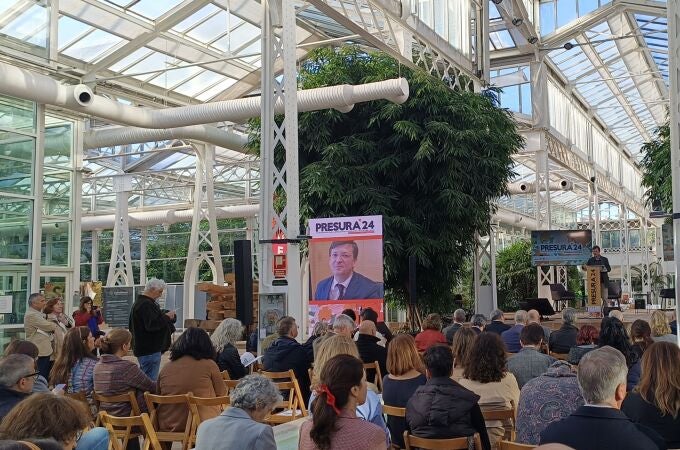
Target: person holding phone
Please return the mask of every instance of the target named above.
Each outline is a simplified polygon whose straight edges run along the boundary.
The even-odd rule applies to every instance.
[[[79,310],[74,312],[73,316],[76,326],[87,326],[96,340],[100,337],[105,334],[98,328],[103,322],[102,312],[98,307],[93,304],[93,300],[89,296],[85,296],[80,299]]]

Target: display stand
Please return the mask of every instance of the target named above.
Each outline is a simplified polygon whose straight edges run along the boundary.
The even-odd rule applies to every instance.
[[[591,315],[602,313],[602,306],[603,306],[601,294],[601,274],[602,266],[596,265],[598,266],[586,266],[586,287],[588,300],[586,305],[588,313]]]

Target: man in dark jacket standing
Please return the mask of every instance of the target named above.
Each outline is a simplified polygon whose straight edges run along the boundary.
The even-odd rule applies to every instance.
[[[29,356],[21,354],[13,354],[5,357],[0,360],[0,421],[5,416],[21,401],[31,395],[34,383],[38,373],[35,367],[35,361]]]
[[[139,362],[140,368],[150,379],[157,380],[159,372],[162,354],[169,349],[171,342],[171,336],[174,331],[173,323],[176,319],[175,311],[163,312],[157,302],[165,289],[166,283],[162,280],[154,278],[147,282],[144,292],[139,296],[133,305],[129,319],[129,329],[132,334],[133,351]]]
[[[358,331],[358,337],[356,342],[360,357],[364,363],[373,363],[377,361],[381,372],[381,376],[387,375],[386,360],[388,351],[377,343],[381,340],[376,335],[377,330],[375,324],[369,320],[363,320],[360,325]],[[367,379],[372,382],[375,376],[374,369],[367,371]]]
[[[409,432],[418,437],[437,439],[444,439],[469,436],[479,433],[483,450],[490,450],[491,446],[486,429],[485,421],[478,403],[480,396],[466,389],[450,378],[452,373],[453,359],[451,348],[447,346],[436,345],[429,348],[425,353],[426,373],[428,380],[425,385],[418,387],[406,406],[406,421]]]
[[[309,346],[303,346],[295,340],[298,334],[298,328],[294,318],[289,316],[285,316],[277,321],[277,332],[279,336],[265,352],[263,358],[263,363],[265,371],[278,372],[293,370],[299,384],[302,395],[305,402],[309,402],[310,392],[310,383],[308,371],[313,361],[313,349]]]

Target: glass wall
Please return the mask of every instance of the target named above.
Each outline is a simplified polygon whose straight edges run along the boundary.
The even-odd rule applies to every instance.
[[[471,36],[470,32],[471,14],[471,4],[470,0],[420,0],[412,3],[414,6],[414,13],[427,25],[463,54],[469,57],[471,56]]]

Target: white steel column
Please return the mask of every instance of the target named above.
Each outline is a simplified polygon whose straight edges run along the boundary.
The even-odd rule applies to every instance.
[[[75,290],[79,285],[80,281],[80,264],[82,249],[82,232],[81,228],[82,218],[82,194],[83,174],[82,170],[83,164],[83,141],[84,121],[74,121],[74,137],[71,154],[74,164],[71,211],[71,230],[70,234],[72,254],[71,252],[70,264],[73,269],[72,276],[71,291]],[[80,305],[69,304],[68,307],[76,307]],[[68,301],[72,302],[72,296],[67,297],[71,297]]]
[[[128,205],[129,193],[131,189],[131,180],[128,175],[122,174],[113,177],[113,184],[116,195],[116,206],[111,255],[106,286],[113,286],[117,285],[126,286],[134,286],[134,277],[132,269],[130,246],[129,223]]]
[[[496,250],[496,230],[492,227],[487,237],[483,237],[476,233],[475,238],[477,242],[475,249],[473,265],[475,304],[475,313],[483,314],[488,318],[492,310],[498,307],[497,294],[496,266],[495,262]]]
[[[674,251],[676,302],[676,317],[680,317],[680,185],[680,99],[679,95],[680,83],[680,0],[667,0],[668,30],[668,47],[670,86],[669,92],[670,100],[670,123],[672,182],[673,212],[672,217],[673,221]],[[678,336],[678,343],[680,346],[680,330]]]
[[[99,230],[92,230],[91,233],[91,275],[90,279],[93,281],[100,281],[99,278],[98,269],[99,255],[98,240],[100,232]]]
[[[214,284],[222,285],[224,281],[224,276],[215,216],[213,177],[213,169],[215,161],[215,147],[211,144],[195,145],[196,159],[195,186],[194,186],[192,227],[191,232],[184,277],[183,298],[183,319],[190,319],[195,318],[195,287],[198,277],[198,272],[202,263],[206,262],[211,270]],[[208,223],[207,229],[203,229],[201,225],[204,220]]]
[[[624,205],[620,205],[620,250],[622,265],[621,263],[622,292],[628,292],[631,296],[632,300],[631,285],[630,256],[629,252],[628,221],[627,217],[628,215],[628,211]]]
[[[148,227],[142,226],[140,232],[140,281],[139,279],[140,284],[145,285],[147,280],[146,267],[147,240],[148,238]]]
[[[278,0],[262,0],[263,21],[262,30],[262,86],[261,141],[260,155],[261,163],[261,199],[259,233],[260,241],[271,241],[280,230],[288,241],[288,271],[285,286],[273,286],[272,246],[265,244],[260,247],[259,282],[260,292],[288,292],[287,314],[293,317],[304,330],[307,315],[303,308],[299,243],[295,241],[299,234],[300,221],[299,212],[298,141],[297,122],[297,83],[295,30],[295,2]],[[275,121],[274,106],[278,99],[283,99],[285,119],[281,125]],[[273,63],[280,58],[283,66],[283,81],[278,82]],[[276,158],[283,163],[276,164],[274,152],[279,149],[285,149],[285,158]],[[280,38],[274,31],[280,31]],[[286,206],[280,206],[282,199]]]
[[[45,133],[45,109],[44,105],[36,104],[36,129],[35,152],[33,179],[33,193],[34,197],[32,215],[31,246],[31,264],[30,289],[32,293],[39,291],[40,287],[41,247],[42,240],[43,204],[44,190],[42,181],[44,177],[44,155]]]
[[[642,285],[643,293],[651,293],[653,298],[655,294],[651,292],[650,267],[650,262],[649,260],[650,256],[648,238],[648,226],[646,217],[640,217],[641,224],[640,233],[640,241],[642,253]]]

